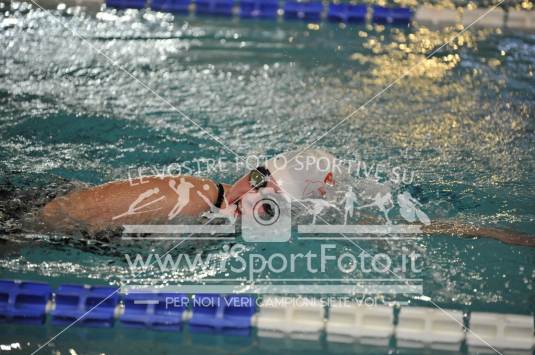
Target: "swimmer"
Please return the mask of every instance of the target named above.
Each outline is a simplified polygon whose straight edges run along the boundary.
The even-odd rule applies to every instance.
[[[335,166],[333,155],[319,150],[308,150],[300,153],[293,152],[280,154],[244,175],[232,185],[219,184],[209,179],[189,176],[167,177],[148,177],[134,184],[130,181],[116,181],[94,187],[82,189],[57,198],[45,205],[41,212],[41,219],[48,230],[75,231],[83,229],[93,232],[120,227],[126,224],[168,224],[176,222],[174,218],[187,217],[197,218],[210,212],[238,214],[249,213],[254,196],[266,188],[282,195],[287,199],[298,203],[308,199],[325,199],[329,188],[336,183],[335,172],[330,168]],[[509,244],[535,247],[535,236],[493,228],[480,227],[453,222],[441,221],[422,226],[423,232],[429,235],[448,235],[464,237],[485,237],[495,239]],[[360,223],[378,223],[372,218],[364,218]],[[235,214],[228,219],[234,220]],[[316,164],[307,164],[313,160]]]
[[[209,216],[209,212],[226,213],[231,214],[227,220],[232,221],[235,215],[252,208],[249,204],[261,188],[271,188],[275,192],[284,194],[287,198],[297,196],[301,199],[306,198],[323,198],[326,192],[325,186],[332,183],[333,175],[329,168],[335,157],[319,150],[312,150],[299,156],[293,161],[295,153],[281,154],[266,162],[266,167],[257,167],[231,186],[217,183],[209,179],[189,176],[162,177],[154,176],[132,181],[116,181],[94,187],[77,190],[55,199],[45,205],[41,212],[41,219],[47,231],[63,231],[68,232],[86,230],[91,233],[118,228],[126,224],[171,224],[176,222],[176,218]],[[299,169],[302,160],[313,158],[319,161],[319,167],[309,166],[305,170]]]

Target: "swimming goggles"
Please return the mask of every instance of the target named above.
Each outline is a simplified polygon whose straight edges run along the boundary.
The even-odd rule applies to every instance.
[[[265,188],[267,185],[270,174],[271,175],[270,171],[266,168],[262,166],[260,166],[250,172],[249,175],[249,183],[252,189],[256,190],[256,191],[260,189],[261,188]]]

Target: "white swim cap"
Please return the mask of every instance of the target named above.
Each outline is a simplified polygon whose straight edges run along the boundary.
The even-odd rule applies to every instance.
[[[270,174],[282,191],[294,199],[316,198],[324,196],[324,189],[325,185],[334,185],[334,179],[333,173],[335,161],[335,157],[331,154],[318,149],[311,149],[304,151],[294,151],[280,154],[266,161],[265,167],[269,170]]]

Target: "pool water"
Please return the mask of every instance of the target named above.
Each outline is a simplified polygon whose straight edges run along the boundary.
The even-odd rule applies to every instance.
[[[140,167],[161,169],[172,164],[195,165],[219,158],[223,163],[212,169],[195,168],[190,172],[230,184],[246,171],[231,151],[241,154],[273,154],[305,147],[409,69],[415,67],[392,87],[316,144],[341,159],[356,159],[389,167],[399,166],[415,174],[408,187],[432,219],[461,221],[470,224],[500,227],[535,234],[535,35],[478,29],[464,33],[429,60],[424,57],[460,29],[396,28],[369,25],[345,26],[330,23],[272,22],[172,16],[148,11],[86,13],[58,11],[50,13],[15,4],[0,15],[0,133],[1,181],[21,190],[46,190],[60,178],[95,184],[126,177]],[[467,239],[445,235],[406,241],[359,241],[358,245],[371,252],[399,253],[409,249],[424,255],[424,294],[442,307],[526,314],[534,311],[535,250],[486,239]],[[0,278],[44,281],[56,286],[64,282],[115,285],[129,275],[124,253],[166,251],[173,243],[81,240],[70,236],[4,232],[1,236]],[[100,330],[73,327],[47,347],[45,352],[75,350],[79,353],[177,352],[194,353],[205,351],[271,353],[288,345],[294,352],[336,352],[332,345],[294,342],[290,345],[275,340],[151,332],[126,329]],[[20,342],[25,350],[32,350],[61,329],[53,326],[31,327],[1,324],[0,343]],[[290,243],[249,244],[246,253],[271,253],[319,249],[319,242],[299,240],[295,234]],[[167,280],[174,279],[234,276],[224,273],[208,275],[197,269],[149,276]],[[187,116],[226,144],[227,150],[183,116]],[[352,250],[355,245],[339,240],[341,250]],[[385,352],[375,348],[362,348],[359,353]],[[220,250],[222,243],[206,245],[206,250]],[[333,270],[328,276],[347,277]]]

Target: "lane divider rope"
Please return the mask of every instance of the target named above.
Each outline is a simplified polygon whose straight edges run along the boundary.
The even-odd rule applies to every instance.
[[[329,343],[350,343],[356,341],[372,345],[387,346],[393,338],[399,347],[408,348],[430,347],[434,349],[458,350],[463,343],[475,352],[486,347],[481,338],[495,348],[529,351],[535,344],[533,315],[520,315],[474,312],[466,314],[458,310],[448,310],[448,315],[437,309],[426,307],[398,307],[357,303],[332,304],[328,306],[314,299],[265,296],[259,304],[253,295],[235,295],[164,293],[151,292],[123,294],[117,293],[117,288],[112,286],[95,286],[64,284],[55,289],[45,283],[26,281],[0,280],[0,321],[30,324],[43,324],[48,320],[57,325],[70,323],[83,316],[77,325],[95,327],[113,327],[116,321],[125,326],[160,330],[179,331],[187,324],[191,332],[207,332],[230,335],[248,336],[255,327],[260,337],[288,337],[294,339],[318,340],[324,332]],[[478,337],[473,336],[465,327],[469,327]],[[95,305],[99,305],[88,313]]]

